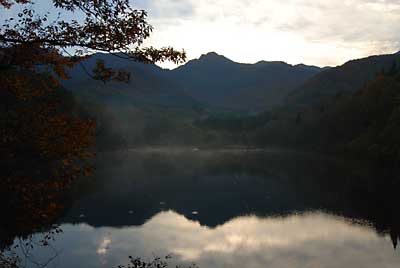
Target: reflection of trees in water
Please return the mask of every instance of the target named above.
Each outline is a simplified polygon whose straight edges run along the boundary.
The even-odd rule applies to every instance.
[[[18,237],[20,238],[15,239],[13,245],[2,249],[0,256],[0,264],[2,268],[11,268],[30,267],[35,266],[33,267],[43,268],[49,266],[59,255],[59,251],[51,245],[51,241],[55,240],[54,232],[61,232],[61,229],[57,228],[52,229],[54,230],[49,231],[41,236],[39,240],[32,235],[24,238]],[[43,260],[36,260],[36,256],[31,252],[41,247],[45,247],[50,249],[51,253],[49,257]]]
[[[190,219],[198,221],[203,225],[214,227],[224,223],[239,215],[256,215],[262,217],[274,215],[288,215],[292,213],[313,210],[321,210],[363,222],[368,222],[380,233],[398,234],[396,226],[400,226],[396,200],[398,185],[394,171],[362,162],[335,159],[320,155],[278,151],[274,152],[220,153],[213,151],[201,151],[193,153],[175,153],[166,155],[161,153],[118,153],[101,156],[98,165],[100,170],[93,185],[85,187],[91,188],[89,197],[70,210],[64,221],[75,223],[84,221],[94,227],[107,226],[141,225],[160,211],[170,209]],[[87,212],[86,219],[79,219],[79,213]],[[134,216],[127,216],[129,211],[135,211]],[[192,215],[193,210],[200,211],[198,215]],[[98,207],[99,202],[103,203],[100,211]]]
[[[269,160],[273,168],[266,167],[267,161],[261,157],[257,160],[251,160],[247,163],[235,164],[236,168],[244,172],[250,166],[250,170],[256,174],[264,174],[271,171],[276,174],[283,171],[288,179],[285,183],[292,186],[300,195],[300,199],[308,200],[301,210],[320,209],[356,220],[366,221],[373,226],[379,234],[390,234],[395,249],[400,238],[400,215],[398,211],[398,191],[399,187],[398,174],[398,169],[390,165],[385,165],[370,163],[336,159],[320,156],[316,158],[311,154],[305,154],[288,161],[292,164],[286,166],[284,159]]]
[[[400,242],[400,233],[398,229],[392,228],[390,231],[390,235],[393,245],[393,246],[396,250],[399,240]]]
[[[381,168],[366,168],[364,163],[340,161],[310,154],[282,153],[250,153],[246,154],[206,155],[201,154],[165,156],[154,154],[144,155],[132,154],[119,158],[107,157],[103,160],[98,160],[98,173],[95,179],[79,185],[68,198],[60,198],[55,201],[57,209],[36,221],[32,221],[34,228],[22,230],[13,230],[13,224],[18,217],[22,217],[19,221],[27,223],[29,218],[36,219],[28,210],[20,208],[11,213],[15,219],[9,219],[8,246],[12,243],[15,236],[24,237],[20,240],[29,242],[33,232],[46,230],[52,232],[55,223],[63,216],[63,222],[86,222],[93,226],[107,226],[140,225],[157,213],[165,209],[171,209],[189,218],[194,218],[204,225],[215,226],[223,223],[238,215],[253,214],[260,216],[277,215],[287,215],[295,211],[299,212],[320,209],[353,219],[366,220],[380,233],[390,233],[395,248],[398,242],[400,221],[397,213],[396,192],[398,188],[394,174],[387,171],[384,176]],[[35,197],[41,202],[30,204],[42,205],[41,211],[46,211],[51,202],[41,199],[46,193],[42,188]],[[79,201],[73,206],[65,200],[79,200],[83,195],[92,197]],[[269,200],[262,200],[265,190],[269,190]],[[52,235],[49,244],[36,243],[32,246],[51,246]],[[135,211],[134,217],[126,217],[129,210]],[[193,207],[202,212],[197,215],[192,214]],[[85,218],[79,217],[82,212],[87,213]],[[166,202],[163,206],[158,205],[161,200]],[[66,191],[61,191],[59,196],[63,196]],[[29,258],[29,253],[21,255]],[[100,199],[102,205],[99,209]]]
[[[15,178],[0,184],[1,197],[0,198],[0,208],[5,215],[0,224],[0,267],[4,268],[25,267],[45,267],[53,261],[58,255],[57,250],[52,247],[52,243],[62,231],[57,224],[58,219],[62,216],[68,203],[64,196],[69,189],[72,181],[65,178],[61,181],[50,178],[36,178],[27,176],[23,179]],[[32,253],[34,248],[44,247],[49,249],[52,253],[47,260],[38,261]],[[47,168],[48,172],[52,169]]]
[[[33,265],[35,267],[45,267],[53,261],[58,256],[58,252],[51,244],[56,238],[57,234],[63,231],[56,225],[50,223],[58,218],[60,210],[48,211],[49,206],[46,206],[47,214],[42,214],[40,218],[42,221],[38,220],[39,218],[31,217],[32,215],[37,216],[28,212],[34,212],[42,211],[43,208],[36,209],[29,206],[30,211],[24,210],[18,209],[19,212],[24,213],[23,215],[16,215],[14,212],[14,217],[10,217],[6,220],[2,222],[2,227],[0,251],[0,267],[5,268],[30,267]],[[32,253],[33,250],[40,247],[45,247],[51,250],[52,254],[47,260],[42,261],[38,261]],[[40,232],[40,234],[35,234],[35,232]],[[53,209],[52,204],[49,208]],[[14,227],[10,226],[15,223]],[[18,223],[21,219],[22,222]]]
[[[119,265],[118,268],[165,268],[169,266],[168,261],[168,260],[172,258],[171,254],[166,256],[162,258],[160,257],[154,257],[153,260],[147,261],[145,261],[140,258],[134,258],[131,256],[129,256],[129,260],[128,264],[124,265]],[[199,268],[194,264],[191,265],[184,268]],[[175,267],[179,268],[183,268],[184,267],[178,266]]]

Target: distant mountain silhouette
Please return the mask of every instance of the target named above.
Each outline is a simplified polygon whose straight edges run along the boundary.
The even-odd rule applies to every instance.
[[[386,71],[390,71],[394,63],[400,61],[400,56],[399,52],[394,54],[374,56],[350,61],[340,66],[334,68],[330,68],[323,71],[311,78],[306,82],[292,91],[288,97],[289,104],[300,104],[304,105],[313,104],[320,104],[332,100],[337,96],[343,94],[352,94],[374,79],[379,74]]]
[[[129,61],[110,55],[98,53],[89,59],[83,62],[86,70],[90,72],[95,65],[96,60],[101,59],[105,61],[106,65],[118,69],[123,69],[131,73],[131,80],[130,84],[118,83],[111,83],[105,84],[92,80],[81,66],[75,67],[71,72],[72,79],[64,84],[67,88],[74,89],[76,93],[87,98],[105,101],[113,101],[144,104],[192,106],[201,104],[206,107],[222,108],[234,110],[260,111],[269,109],[282,103],[287,93],[321,71],[318,67],[302,65],[292,65],[282,62],[271,62],[261,61],[255,64],[248,64],[236,63],[225,57],[212,52],[190,61],[174,70],[166,70],[152,64],[145,64]]]
[[[71,79],[64,82],[65,87],[72,90],[77,96],[82,98],[87,101],[98,102],[103,102],[120,105],[134,105],[139,106],[158,105],[190,107],[195,105],[199,105],[197,101],[183,91],[181,87],[162,74],[167,71],[153,64],[145,64],[127,60],[106,54],[98,53],[74,68],[70,71]],[[87,73],[91,73],[95,65],[97,60],[104,60],[107,67],[111,67],[115,69],[122,69],[131,73],[131,78],[129,83],[111,82],[105,84],[99,81],[93,80]]]
[[[394,62],[400,61],[400,53],[375,56],[349,61],[343,65],[332,68],[321,68],[302,64],[292,65],[278,61],[260,61],[254,64],[237,63],[215,52],[211,52],[172,70],[163,69],[153,64],[144,64],[126,60],[107,54],[98,53],[82,63],[88,71],[92,70],[97,59],[103,59],[108,66],[118,69],[123,69],[131,72],[131,80],[130,84],[120,83],[109,83],[105,85],[90,78],[82,67],[78,66],[71,70],[72,80],[66,81],[64,85],[71,89],[80,89],[75,91],[79,95],[98,100],[114,101],[145,105],[150,104],[172,106],[200,106],[233,110],[257,111],[268,110],[280,105],[309,105],[326,103],[343,94],[352,94],[371,81],[380,73],[390,70]]]
[[[189,95],[200,101],[204,102],[216,107],[222,107],[234,109],[253,110],[257,111],[269,109],[281,103],[290,90],[300,85],[320,71],[320,68],[312,66],[300,65],[295,66],[282,62],[271,62],[261,61],[255,64],[245,64],[233,62],[225,57],[214,52],[203,55],[198,59],[191,60],[186,64],[170,72],[169,76],[183,87]]]

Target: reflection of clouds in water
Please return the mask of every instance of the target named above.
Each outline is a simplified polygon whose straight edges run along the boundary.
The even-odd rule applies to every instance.
[[[95,229],[83,224],[74,226],[70,225],[63,226],[64,236],[57,240],[57,244],[65,249],[61,258],[62,267],[72,267],[70,260],[75,263],[74,267],[94,267],[106,260],[108,267],[115,267],[119,264],[125,263],[129,255],[150,257],[154,254],[174,253],[177,262],[182,261],[188,263],[195,262],[200,268],[217,267],[323,267],[397,267],[400,263],[400,256],[391,246],[389,238],[377,235],[374,230],[366,226],[355,225],[347,222],[342,218],[331,216],[321,213],[314,213],[295,215],[283,218],[268,218],[262,219],[254,216],[237,218],[213,229],[199,225],[199,223],[188,220],[184,217],[173,212],[161,212],[141,227],[128,227],[120,229],[108,228],[101,228]],[[112,240],[112,247],[109,246]]]
[[[111,239],[104,238],[97,250],[97,253],[100,255],[105,255],[107,252],[109,248],[109,246],[111,243]]]
[[[255,217],[243,217],[235,219],[215,229],[211,229],[192,224],[183,217],[170,212],[159,214],[143,227],[143,232],[154,239],[158,238],[158,245],[163,244],[174,253],[179,255],[183,260],[196,262],[200,267],[207,267],[216,262],[222,266],[271,267],[319,267],[320,263],[325,267],[377,267],[386,262],[388,267],[395,267],[400,264],[400,260],[395,254],[387,237],[380,237],[370,228],[350,224],[340,218],[318,213],[314,214],[295,215],[285,218],[272,218],[262,219]],[[168,230],[165,223],[175,221],[175,226]],[[170,239],[177,242],[169,243]],[[149,233],[153,230],[153,234]]]
[[[103,265],[109,264],[108,263],[106,254],[108,253],[109,247],[109,246],[111,243],[112,242],[110,238],[104,237],[96,251],[99,256],[100,263]]]

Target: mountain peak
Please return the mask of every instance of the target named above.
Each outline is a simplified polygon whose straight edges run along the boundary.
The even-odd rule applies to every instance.
[[[199,59],[199,60],[216,61],[227,61],[231,62],[231,60],[230,60],[224,56],[221,55],[216,53],[217,52],[210,52],[206,54],[202,54]]]
[[[262,61],[258,61],[258,62],[254,64],[257,65],[287,65],[289,64],[283,61],[270,61],[260,60]]]
[[[222,57],[224,56],[217,54],[219,53],[213,52],[209,52],[205,54],[202,54],[200,58],[207,57]]]

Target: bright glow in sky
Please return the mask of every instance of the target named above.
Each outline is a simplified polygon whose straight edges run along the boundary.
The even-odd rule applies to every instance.
[[[183,48],[187,51],[189,59],[198,57],[210,51],[214,51],[238,62],[253,63],[262,60],[282,60],[293,64],[302,63],[321,66],[341,64],[349,60],[375,54],[393,53],[400,50],[400,0],[348,0],[344,1],[322,0],[143,0],[137,0],[132,3],[140,8],[146,9],[149,13],[149,20],[155,29],[148,43],[155,46],[171,45],[178,49]]]
[[[253,63],[262,60],[281,60],[293,64],[302,63],[321,66],[341,64],[349,60],[375,54],[393,53],[400,50],[400,0],[240,0],[131,0],[133,8],[148,10],[149,21],[154,27],[153,35],[145,44],[158,47],[170,45],[177,49],[186,49],[189,59],[195,58],[210,51],[214,51],[238,62]],[[35,7],[38,11],[51,11],[50,0],[37,0]],[[164,64],[163,67],[175,67],[170,64]]]

